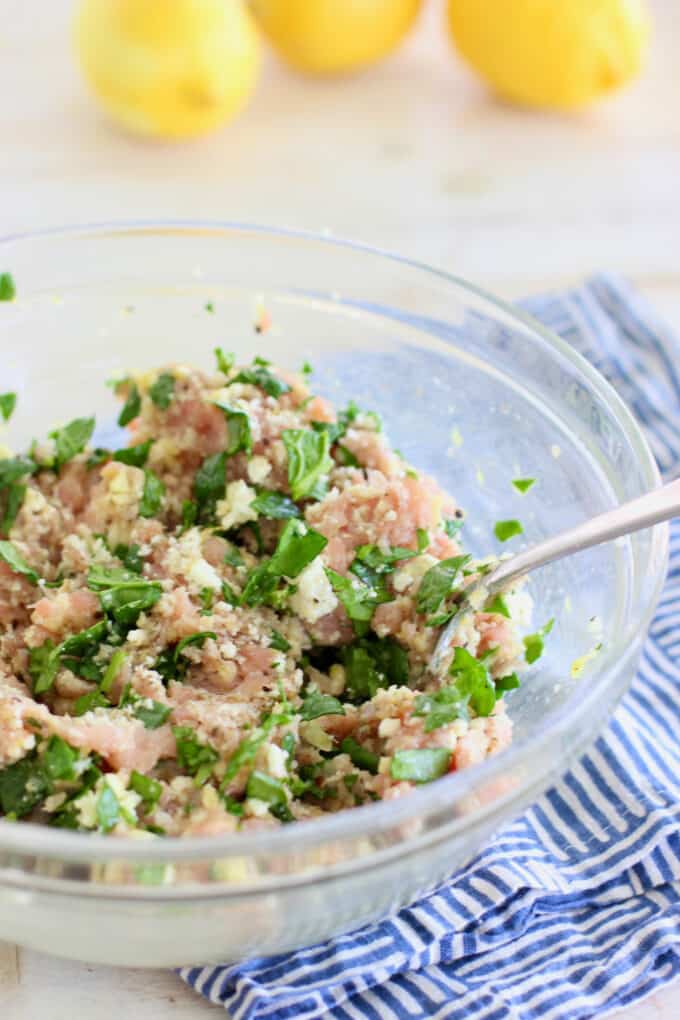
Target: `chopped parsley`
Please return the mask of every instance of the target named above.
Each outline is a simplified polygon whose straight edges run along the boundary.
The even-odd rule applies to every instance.
[[[91,566],[88,575],[88,587],[99,594],[102,609],[119,625],[129,628],[135,625],[140,614],[154,606],[161,599],[162,587],[159,581],[149,581],[121,568],[105,568]]]
[[[126,656],[122,649],[117,649],[113,654],[104,674],[99,687],[103,693],[108,693],[126,661]]]
[[[399,751],[392,757],[390,765],[390,773],[392,778],[399,781],[409,781],[417,783],[424,783],[432,781],[442,776],[448,771],[451,760],[451,752],[445,748],[427,748]]]
[[[301,517],[301,511],[294,501],[283,493],[262,489],[253,500],[250,505],[259,515],[268,519],[281,520]]]
[[[127,570],[139,574],[143,572],[143,559],[140,554],[140,545],[134,544],[127,546],[123,544],[118,544],[113,551],[114,555],[119,559]]]
[[[308,694],[305,698],[300,710],[300,718],[304,721],[310,721],[325,715],[345,715],[345,711],[341,702],[335,697],[315,691]]]
[[[173,726],[172,730],[176,740],[177,760],[179,767],[194,776],[198,785],[206,781],[218,759],[217,751],[211,746],[200,741],[192,728],[188,726]]]
[[[501,594],[497,594],[485,607],[485,612],[498,614],[510,619],[510,612],[504,598]]]
[[[219,347],[214,349],[218,370],[219,371],[226,376],[229,376],[235,362],[235,355],[231,353],[225,353],[222,348]]]
[[[120,804],[112,788],[104,781],[101,791],[97,799],[96,808],[98,827],[105,833],[111,831],[120,821],[122,816]]]
[[[246,797],[260,800],[270,804],[287,804],[287,797],[285,788],[281,782],[267,774],[258,770],[254,770],[249,777],[246,789]]]
[[[175,379],[170,373],[161,373],[149,389],[149,396],[155,406],[162,410],[167,410],[174,396],[175,383]]]
[[[81,716],[97,708],[106,708],[110,707],[110,703],[107,697],[97,688],[92,691],[85,694],[76,699],[73,706],[73,715],[77,717]]]
[[[149,439],[143,443],[118,450],[113,455],[113,460],[127,465],[139,468],[143,468],[148,458],[153,441],[153,439]]]
[[[139,504],[139,513],[141,517],[148,518],[156,516],[160,510],[162,506],[165,493],[165,486],[157,476],[149,470],[144,470],[145,477],[142,497]]]
[[[49,437],[55,442],[55,467],[57,471],[74,457],[85,449],[93,433],[95,425],[95,417],[79,418],[72,421],[61,429],[56,429],[49,433]]]
[[[20,481],[26,476],[33,473],[37,468],[35,461],[29,458],[16,457],[12,458],[0,459],[0,534],[8,535],[23,504],[27,486]]]
[[[544,638],[552,631],[554,624],[554,618],[551,618],[545,625],[536,632],[530,635],[525,636],[523,640],[525,651],[525,659],[528,664],[532,664],[538,660],[542,655],[544,650]]]
[[[462,514],[461,517],[445,518],[443,521],[443,528],[447,536],[451,538],[455,537],[459,532],[463,526],[464,520]]]
[[[243,369],[232,379],[230,383],[242,383],[256,386],[264,390],[270,396],[276,399],[290,391],[291,387],[283,380],[272,374],[267,367],[268,363],[256,358],[252,368]]]
[[[0,560],[3,560],[13,572],[25,576],[32,584],[37,584],[39,580],[39,576],[33,568],[32,569],[23,556],[17,548],[12,542],[11,541],[0,541]]]
[[[19,818],[26,816],[40,804],[50,792],[51,785],[38,756],[33,753],[0,771],[0,808],[3,814]]]
[[[456,687],[462,697],[467,701],[478,716],[488,716],[492,713],[496,703],[496,691],[494,682],[485,663],[477,659],[462,647],[455,647],[454,656],[449,671],[450,676],[454,679]]]
[[[406,686],[409,681],[408,658],[406,653],[393,638],[364,637],[342,649],[341,659],[346,671],[346,684],[345,693],[348,700],[358,703],[368,700],[374,696],[378,689],[393,685]]]
[[[165,705],[152,699],[150,704],[146,704],[146,699],[142,699],[134,708],[133,713],[134,717],[141,721],[145,728],[152,730],[160,728],[168,719],[172,710],[171,706]]]
[[[428,733],[447,725],[460,718],[467,719],[469,696],[462,693],[457,685],[448,685],[430,694],[420,694],[415,698],[413,716],[425,718],[424,731]]]
[[[117,385],[122,386],[128,383],[129,387],[128,393],[124,404],[118,419],[118,425],[124,427],[140,415],[141,409],[141,397],[138,389],[135,383],[130,380],[126,380]]]
[[[14,280],[11,274],[7,272],[0,273],[0,301],[10,302],[16,297],[16,289]]]
[[[416,606],[417,612],[424,614],[436,614],[444,601],[454,589],[456,580],[460,571],[472,558],[468,555],[463,555],[443,560],[432,567],[425,573],[417,593]],[[431,618],[428,622],[435,626],[435,620]]]
[[[270,637],[270,647],[274,649],[285,653],[291,649],[291,645],[278,630],[272,629]]]
[[[141,797],[147,810],[155,805],[160,799],[162,792],[162,787],[160,782],[137,771],[133,770],[130,776],[129,784],[129,788],[135,792]]]
[[[325,568],[325,573],[333,588],[334,592],[344,607],[357,635],[362,636],[368,632],[371,619],[377,605],[391,600],[392,596],[381,583],[377,586],[368,585],[357,577],[353,578],[343,576],[330,568]]]
[[[326,477],[334,465],[329,453],[330,442],[328,433],[303,429],[299,430],[289,429],[282,432],[282,437],[288,456],[288,479],[293,499],[297,501],[305,498],[320,499],[325,495],[327,481]]]
[[[225,497],[226,489],[226,469],[227,451],[223,451],[206,457],[196,474],[194,484],[194,494],[196,502],[196,512],[194,520],[206,521],[214,517],[217,502]]]
[[[8,392],[0,395],[0,415],[5,422],[9,421],[14,411],[16,405],[17,397],[16,393],[12,392]]]
[[[425,552],[430,543],[430,539],[428,531],[419,527],[417,530],[417,549],[419,554]]]
[[[536,482],[536,478],[521,478],[512,480],[512,484],[516,490],[522,494],[526,494],[533,486]]]
[[[504,542],[515,536],[523,534],[523,528],[520,522],[515,519],[497,521],[494,527],[494,534],[499,541]]]
[[[214,405],[223,412],[227,426],[227,437],[226,454],[231,457],[240,451],[250,454],[252,450],[252,437],[249,417],[247,412],[217,401]]]
[[[377,774],[379,763],[379,755],[362,746],[350,736],[342,740],[340,747],[340,752],[348,755],[353,765],[362,770],[368,771],[373,774]]]
[[[206,640],[210,638],[216,641],[217,635],[212,631],[204,631],[195,633],[182,639],[177,643],[166,648],[160,655],[156,661],[154,668],[161,676],[166,684],[171,680],[183,681],[188,668],[191,663],[183,654],[187,647],[202,647]]]

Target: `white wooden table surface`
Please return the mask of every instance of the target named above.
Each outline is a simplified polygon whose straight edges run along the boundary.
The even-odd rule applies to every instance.
[[[432,0],[418,32],[395,58],[362,76],[342,82],[309,82],[286,73],[271,60],[251,108],[236,122],[205,142],[175,147],[134,140],[112,129],[85,95],[70,55],[68,25],[70,0],[0,0],[0,234],[59,224],[122,218],[200,217],[247,220],[335,232],[429,260],[509,296],[564,284],[601,268],[629,274],[680,330],[680,5],[673,0],[655,0],[658,26],[651,68],[638,87],[579,118],[557,118],[507,109],[493,102],[453,58],[441,32],[441,4]],[[138,1020],[190,1020],[216,1013],[169,973],[122,971],[79,965],[0,945],[0,1016],[5,1020],[69,1020],[81,1016],[104,1020],[127,1014]],[[622,1012],[623,1020],[676,1020],[680,1014],[680,986]]]

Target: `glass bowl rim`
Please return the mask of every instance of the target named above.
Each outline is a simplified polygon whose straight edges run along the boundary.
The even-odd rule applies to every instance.
[[[138,862],[150,859],[170,863],[300,850],[339,839],[369,836],[446,806],[467,786],[464,772],[452,773],[397,800],[366,805],[298,824],[260,832],[167,838],[147,842],[112,838],[103,835],[65,832],[32,823],[0,821],[0,850],[32,857],[95,862]],[[35,241],[79,239],[115,239],[160,232],[229,234],[246,232],[256,236],[302,242],[351,251],[418,272],[480,298],[533,333],[581,373],[606,404],[635,453],[651,489],[661,484],[658,467],[640,425],[611,384],[574,348],[524,310],[488,292],[485,288],[440,268],[379,247],[323,233],[239,221],[195,219],[136,219],[65,225],[0,236],[0,250]],[[594,698],[592,687],[585,697],[556,711],[548,727],[473,768],[478,783],[493,781],[504,768],[531,758],[533,752],[578,718],[586,715]],[[664,583],[668,553],[668,525],[657,525],[653,530],[652,558],[662,566],[637,622],[634,635],[643,635],[650,623]],[[522,798],[524,785],[487,805],[448,820],[451,836],[477,824],[503,806]],[[638,651],[633,640],[623,656],[610,656],[605,668],[599,670],[598,696],[614,683],[616,675]],[[297,881],[294,875],[279,876],[281,885]],[[420,839],[405,838],[404,851]],[[239,894],[243,887],[236,886],[233,893]],[[171,892],[166,885],[158,893]],[[369,857],[381,854],[377,848]]]

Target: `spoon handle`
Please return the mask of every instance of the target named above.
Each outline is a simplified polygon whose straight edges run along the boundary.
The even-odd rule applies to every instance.
[[[548,539],[502,562],[484,578],[484,588],[492,595],[534,569],[567,556],[680,515],[680,478],[670,483]],[[435,677],[441,674],[450,651],[451,644],[465,612],[472,609],[469,599],[465,599],[458,613],[442,630],[428,665],[429,672]]]
[[[499,564],[486,578],[486,584],[492,591],[539,567],[572,554],[648,527],[680,515],[680,478],[636,499],[597,516],[575,527],[543,541]]]

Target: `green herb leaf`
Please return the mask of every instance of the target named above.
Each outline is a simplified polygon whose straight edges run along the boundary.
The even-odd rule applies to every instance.
[[[7,487],[6,492],[5,509],[0,524],[0,534],[9,535],[20,510],[23,504],[27,489],[27,486],[15,483]]]
[[[495,680],[495,687],[497,692],[501,693],[515,689],[520,688],[520,680],[517,674],[514,672]]]
[[[325,573],[331,583],[333,590],[343,605],[349,618],[353,623],[355,631],[359,636],[363,636],[368,632],[371,619],[377,605],[391,600],[392,597],[383,585],[373,587],[367,585],[358,578],[345,577],[330,568],[326,568]]]
[[[27,475],[33,474],[37,468],[35,461],[29,458],[19,457],[12,458],[0,459],[0,489],[8,486]]]
[[[408,658],[405,651],[391,638],[371,638],[361,638],[342,650],[341,656],[346,673],[346,696],[349,700],[360,703],[373,697],[378,689],[395,685],[406,686],[409,681]]]
[[[233,567],[236,569],[243,566],[244,562],[241,554],[238,548],[233,545],[229,545],[224,557],[224,563]]]
[[[298,506],[287,496],[279,492],[262,489],[251,503],[251,508],[264,518],[282,520],[302,517]]]
[[[117,649],[113,654],[102,679],[100,686],[101,693],[108,693],[126,660],[126,656],[122,649]]]
[[[90,568],[88,575],[88,588],[99,593],[102,608],[119,624],[125,627],[133,627],[141,613],[153,607],[159,600],[162,594],[162,588],[159,582],[146,580],[132,573],[119,568],[102,568],[94,566]]]
[[[157,476],[149,470],[144,470],[145,478],[143,491],[141,500],[139,504],[139,513],[141,517],[146,518],[154,517],[160,510],[162,506],[165,493],[165,486]]]
[[[16,295],[16,287],[12,276],[9,272],[0,273],[0,301],[4,301],[8,302],[13,300]]]
[[[209,638],[216,640],[218,635],[212,631],[196,632],[184,638],[174,645],[170,646],[163,651],[157,660],[154,667],[166,683],[172,679],[182,681],[191,662],[181,655],[187,647],[202,647],[205,641]]]
[[[206,457],[196,474],[194,484],[194,494],[197,504],[197,519],[204,520],[214,517],[216,504],[218,500],[224,499],[226,491],[226,465],[227,455],[226,450]]]
[[[428,548],[430,541],[429,533],[425,529],[419,528],[417,530],[417,549],[419,554],[424,552]]]
[[[52,734],[43,755],[43,762],[47,776],[52,780],[73,781],[76,777],[74,763],[79,759],[79,753],[60,737]]]
[[[162,410],[167,410],[174,396],[175,383],[175,379],[170,373],[161,373],[149,389],[149,396],[155,406]]]
[[[492,713],[496,703],[496,692],[494,683],[485,664],[472,656],[467,650],[461,647],[455,647],[454,656],[449,672],[462,696],[468,699],[471,706],[478,716],[488,716]]]
[[[95,417],[75,419],[63,428],[55,430],[49,433],[49,437],[54,440],[56,452],[56,466],[58,470],[75,456],[84,450],[93,433],[95,425]]]
[[[225,376],[229,376],[235,362],[235,357],[233,353],[226,354],[221,347],[217,347],[214,351],[217,363],[218,371],[222,372]]]
[[[98,447],[91,452],[86,461],[86,466],[89,471],[107,462],[112,456],[110,451],[104,448]]]
[[[357,468],[361,466],[357,457],[345,446],[341,444],[337,444],[335,451],[335,458],[340,465],[346,467],[353,467]]]
[[[460,571],[470,559],[470,555],[462,555],[444,560],[430,568],[423,577],[417,595],[416,606],[418,613],[436,613],[444,600],[454,589],[456,579]]]
[[[268,395],[277,399],[284,394],[290,391],[291,387],[284,381],[275,376],[262,364],[257,364],[257,359],[254,367],[242,370],[231,380],[232,384],[238,382],[257,386],[263,389]]]
[[[143,570],[144,562],[140,554],[140,545],[134,544],[127,546],[123,544],[118,544],[113,551],[114,555],[121,561],[127,570],[136,574],[141,575]]]
[[[272,573],[281,577],[296,578],[306,566],[312,562],[326,546],[328,541],[324,536],[296,520],[289,520],[284,527],[280,537],[275,551],[269,562],[269,568]]]
[[[244,411],[224,403],[216,402],[215,406],[223,412],[227,425],[227,439],[226,452],[229,457],[242,450],[249,454],[252,450],[252,438],[249,415]]]
[[[419,695],[415,698],[413,716],[425,718],[424,731],[428,733],[447,725],[460,718],[467,719],[468,715],[467,709],[469,696],[462,694],[459,688],[455,685],[449,685],[431,693]]]
[[[110,708],[110,701],[105,697],[98,688],[85,694],[76,699],[73,706],[73,715],[79,717],[97,708]]]
[[[282,431],[282,437],[288,456],[288,479],[293,499],[297,501],[304,498],[321,499],[325,493],[326,477],[334,465],[329,453],[330,444],[328,433],[311,430],[288,430]]]
[[[498,594],[489,602],[485,608],[485,612],[498,614],[510,619],[510,613],[503,595]]]
[[[126,381],[130,383],[128,394],[118,419],[118,425],[124,427],[140,415],[141,409],[141,397],[137,386],[129,380]]]
[[[516,490],[522,494],[526,494],[533,486],[536,482],[536,478],[520,478],[512,481],[512,484]]]
[[[162,787],[161,783],[135,770],[130,774],[129,788],[141,796],[147,808],[151,807],[159,801],[162,793]]]
[[[61,646],[55,646],[53,641],[49,639],[42,645],[29,651],[29,673],[33,681],[33,693],[39,695],[50,689],[58,672],[60,661],[59,657]]]
[[[113,460],[127,465],[139,468],[143,468],[148,458],[151,447],[154,441],[152,438],[143,443],[118,450],[113,455]]]
[[[528,664],[532,664],[540,658],[544,650],[544,639],[551,631],[554,625],[554,618],[551,618],[546,624],[535,633],[524,637],[523,641],[525,649],[525,659]]]
[[[363,747],[350,737],[342,739],[340,747],[340,751],[348,755],[354,765],[358,768],[369,772],[373,774],[377,774],[379,763],[379,755]]]
[[[300,716],[303,721],[310,721],[326,715],[345,715],[345,709],[339,700],[332,696],[315,691],[307,695],[304,700],[300,710]]]
[[[181,527],[181,534],[195,525],[198,517],[198,507],[197,503],[191,500],[185,500],[182,502],[181,513],[181,518],[182,522]]]
[[[5,422],[9,421],[15,409],[17,397],[16,393],[12,392],[8,392],[0,395],[0,414]]]
[[[497,521],[494,527],[494,534],[499,541],[504,542],[515,536],[523,534],[523,528],[520,522],[514,519]]]
[[[172,730],[175,737],[177,750],[177,760],[179,767],[195,777],[199,772],[204,773],[206,769],[211,769],[219,757],[217,751],[212,747],[201,742],[192,728],[188,726],[173,726]]]
[[[119,802],[114,792],[105,780],[97,800],[96,809],[97,820],[99,828],[104,832],[110,832],[122,818]]]
[[[452,538],[456,536],[463,526],[464,520],[462,516],[461,517],[447,518],[443,520],[443,528],[447,536]]]
[[[50,783],[36,755],[32,754],[0,771],[0,807],[2,814],[21,818],[28,814],[43,801],[50,791]]]
[[[287,804],[287,798],[285,788],[281,782],[265,773],[258,770],[254,770],[249,777],[246,789],[246,797],[261,800],[271,804]]]
[[[39,575],[33,570],[13,543],[8,541],[0,541],[0,561],[2,559],[13,572],[24,576],[33,584],[37,584],[39,580]]]
[[[133,713],[134,717],[141,721],[146,729],[153,730],[157,729],[164,725],[171,713],[172,708],[156,701],[152,700],[150,706],[143,702],[135,706]]]
[[[444,775],[449,769],[451,758],[451,752],[445,748],[428,748],[398,751],[392,758],[390,765],[390,772],[393,779],[400,781],[410,781],[418,783],[424,783],[432,781]]]
[[[290,650],[291,646],[289,643],[278,630],[272,629],[270,637],[270,647],[274,649],[285,653]]]

